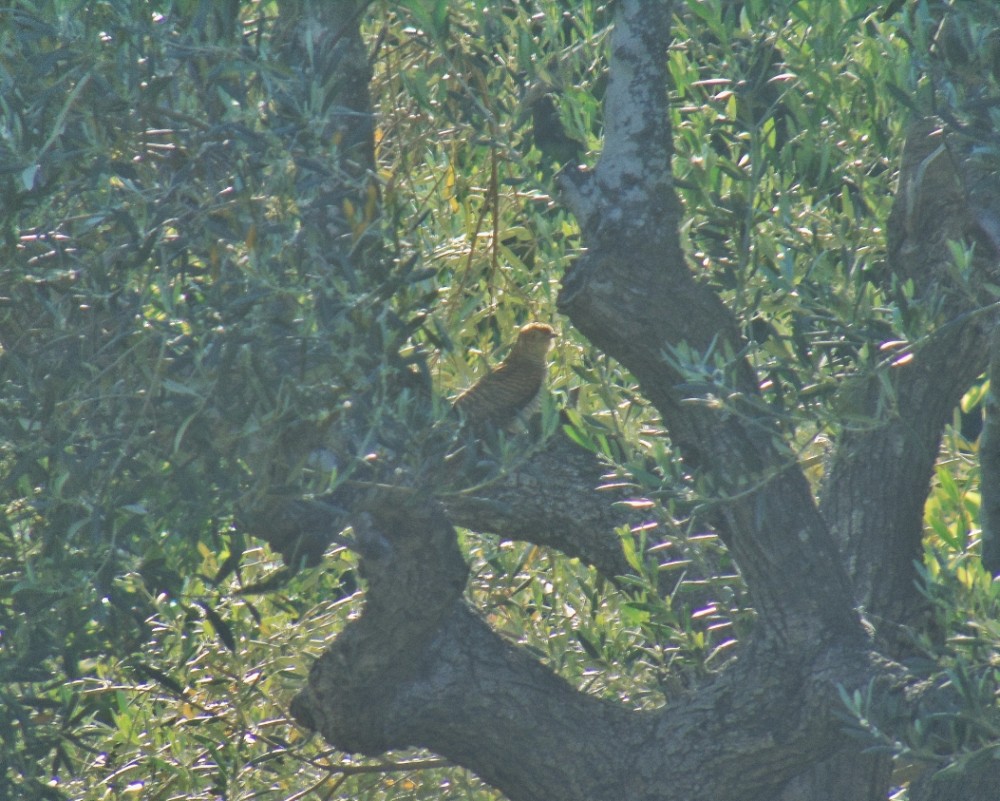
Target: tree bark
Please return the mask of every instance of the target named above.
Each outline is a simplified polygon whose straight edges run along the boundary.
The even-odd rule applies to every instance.
[[[559,307],[592,342],[625,365],[638,379],[645,395],[653,402],[687,462],[704,476],[717,500],[715,505],[766,632],[811,650],[817,643],[817,630],[861,637],[847,574],[824,519],[819,514],[805,478],[778,431],[775,417],[761,400],[753,370],[738,354],[743,346],[735,319],[708,285],[697,282],[684,261],[677,233],[681,210],[670,177],[672,145],[666,90],[668,79],[662,47],[669,33],[669,9],[659,4],[655,9],[622,4],[612,40],[604,149],[595,171],[570,194],[574,212],[584,220],[600,221],[582,228],[587,253],[566,274]],[[712,368],[697,376],[676,366],[688,349]]]
[[[986,366],[989,340],[997,321],[985,283],[996,279],[997,253],[980,232],[975,210],[970,206],[961,153],[952,151],[948,132],[939,119],[918,120],[910,127],[904,149],[897,196],[887,224],[890,272],[901,281],[912,280],[915,293],[913,304],[939,308],[933,327],[921,343],[911,343],[904,352],[896,351],[885,365],[882,398],[872,397],[872,426],[842,432],[823,492],[822,510],[843,546],[858,599],[900,656],[905,646],[895,632],[917,623],[924,606],[912,565],[920,556],[923,510],[943,430],[959,400]],[[962,287],[952,278],[949,242],[977,242],[968,283]],[[880,403],[888,410],[880,420],[874,405]]]
[[[365,614],[351,622],[311,670],[308,687],[294,700],[292,711],[299,721],[342,749],[375,755],[389,749],[416,745],[426,747],[475,772],[515,801],[575,799],[741,799],[751,792],[770,792],[800,771],[802,762],[819,751],[844,747],[842,735],[831,733],[826,719],[837,698],[833,681],[861,682],[878,669],[861,650],[851,647],[831,647],[813,662],[801,654],[773,653],[748,659],[707,687],[675,699],[663,711],[639,712],[579,692],[523,651],[495,634],[460,598],[467,572],[446,516],[440,508],[413,506],[362,517],[356,524],[369,585]]]
[[[712,502],[711,511],[750,589],[759,622],[736,664],[656,712],[641,712],[579,692],[516,646],[496,635],[461,597],[467,572],[457,547],[453,522],[529,540],[534,525],[548,531],[551,545],[584,556],[611,574],[623,566],[598,540],[619,519],[593,491],[592,464],[558,440],[482,497],[445,499],[442,504],[414,492],[391,504],[346,508],[369,585],[364,610],[315,664],[292,714],[341,749],[373,754],[405,746],[424,746],[472,770],[515,801],[593,799],[848,798],[864,801],[884,798],[889,779],[886,759],[866,756],[842,734],[837,686],[899,694],[908,676],[878,654],[856,608],[860,596],[882,631],[912,621],[912,558],[920,536],[920,514],[946,412],[980,369],[992,318],[977,311],[981,296],[949,288],[941,277],[947,266],[939,248],[922,292],[948,290],[944,316],[927,341],[891,375],[896,413],[872,431],[842,433],[820,506],[744,358],[738,323],[710,286],[696,279],[685,263],[677,230],[682,212],[671,181],[672,144],[667,94],[666,49],[670,31],[671,3],[619,0],[612,37],[604,151],[594,171],[565,174],[566,199],[580,221],[587,251],[565,275],[559,306],[590,341],[630,369]],[[965,211],[928,208],[941,244],[967,231]],[[566,462],[553,486],[576,487],[572,498],[552,497],[543,459]],[[914,237],[926,223],[912,218],[918,186],[905,189],[909,212],[895,222]],[[574,543],[574,504],[583,497],[586,536]],[[943,165],[938,186],[952,192],[959,170]],[[903,236],[894,268],[911,269],[903,254],[913,245]],[[927,177],[926,156],[911,152],[908,162]],[[957,353],[963,362],[950,370],[945,363]]]

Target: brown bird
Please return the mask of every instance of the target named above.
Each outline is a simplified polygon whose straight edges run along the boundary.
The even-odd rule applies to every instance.
[[[557,334],[550,325],[535,322],[523,326],[508,356],[498,365],[455,399],[453,406],[468,423],[478,428],[485,425],[497,428],[510,426],[533,410],[534,402],[539,395],[547,370],[546,356]]]

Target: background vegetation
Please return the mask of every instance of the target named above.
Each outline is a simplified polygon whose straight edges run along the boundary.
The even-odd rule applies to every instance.
[[[350,427],[355,462],[294,475],[316,494],[362,469],[366,448],[403,448],[528,320],[557,321],[554,295],[579,231],[553,195],[552,176],[565,159],[532,118],[531,92],[556,92],[558,118],[586,162],[600,151],[609,8],[598,2],[372,2],[363,13],[372,66],[378,196],[342,205],[359,248],[375,240],[393,266],[381,277],[319,268],[328,245],[302,214],[322,189],[303,180],[301,160],[331,158],[341,143],[322,137],[321,93],[280,60],[281,28],[295,4],[45,0],[0,8],[0,495],[0,798],[204,798],[497,798],[476,780],[421,753],[375,763],[327,750],[291,725],[285,710],[312,662],[360,603],[355,557],[334,547],[318,567],[294,571],[238,525],[241,508],[283,488],[267,468],[305,420],[324,428]],[[819,486],[827,442],[845,428],[869,425],[850,394],[893,355],[871,342],[918,342],[933,314],[883,277],[886,221],[905,122],[913,109],[956,112],[995,92],[1000,72],[1000,15],[991,3],[802,2],[680,3],[670,52],[678,181],[689,257],[738,313],[755,360]],[[652,708],[695,677],[722,666],[751,613],[736,571],[716,538],[687,524],[700,499],[627,373],[562,324],[544,414],[568,406],[573,436],[607,458],[608,474],[629,477],[672,528],[666,544],[652,554],[622,537],[636,577],[627,593],[559,554],[468,532],[462,538],[473,573],[469,596],[499,630],[528,647],[582,689]],[[933,605],[934,625],[913,634],[927,677],[955,684],[963,703],[944,730],[915,719],[898,732],[866,728],[864,697],[845,698],[845,719],[899,758],[898,798],[905,798],[906,767],[921,760],[995,758],[1000,741],[1000,591],[979,563],[976,436],[960,426],[960,411],[975,413],[982,386],[957,411],[927,508],[923,590]],[[440,400],[419,412],[392,403],[382,381],[402,364],[428,370]],[[684,578],[698,560],[720,568],[708,586]]]

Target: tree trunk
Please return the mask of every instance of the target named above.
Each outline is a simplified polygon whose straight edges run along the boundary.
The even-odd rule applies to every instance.
[[[666,69],[671,3],[619,0],[611,49],[604,150],[594,171],[567,172],[561,185],[580,223],[587,252],[567,271],[558,304],[589,341],[627,366],[657,410],[692,471],[712,495],[713,521],[731,549],[754,601],[759,623],[733,666],[656,712],[639,712],[579,692],[523,651],[494,634],[461,597],[467,574],[451,524],[458,522],[512,537],[528,537],[535,524],[551,532],[549,543],[615,572],[623,565],[600,542],[600,525],[612,522],[605,500],[580,499],[589,534],[571,543],[576,517],[574,499],[555,499],[531,465],[484,504],[460,499],[441,504],[418,493],[394,497],[398,503],[346,508],[369,584],[365,610],[313,666],[308,685],[293,702],[293,715],[339,748],[371,754],[408,746],[424,746],[472,770],[515,801],[764,798],[870,801],[886,797],[890,764],[844,736],[837,688],[866,688],[905,704],[906,671],[873,652],[874,642],[901,653],[897,630],[912,623],[919,606],[912,589],[923,502],[946,414],[982,366],[993,316],[975,313],[983,298],[948,286],[946,242],[969,232],[969,211],[962,203],[935,205],[932,198],[954,199],[961,177],[960,160],[928,162],[926,129],[912,133],[904,164],[893,268],[914,276],[921,293],[945,292],[940,323],[907,362],[889,370],[893,412],[868,431],[842,433],[819,505],[743,353],[738,322],[710,286],[695,279],[685,262],[678,233],[681,211],[669,172],[672,149]],[[558,486],[593,496],[587,460],[565,470]],[[357,18],[349,16],[321,38],[355,40]],[[857,610],[860,599],[876,630],[875,642]],[[914,267],[915,248],[928,258]],[[550,456],[566,444],[549,444]]]

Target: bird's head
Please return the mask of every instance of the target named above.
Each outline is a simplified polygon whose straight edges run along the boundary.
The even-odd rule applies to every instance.
[[[523,326],[520,330],[512,352],[534,360],[542,361],[550,349],[556,336],[555,330],[548,324],[534,322]]]

